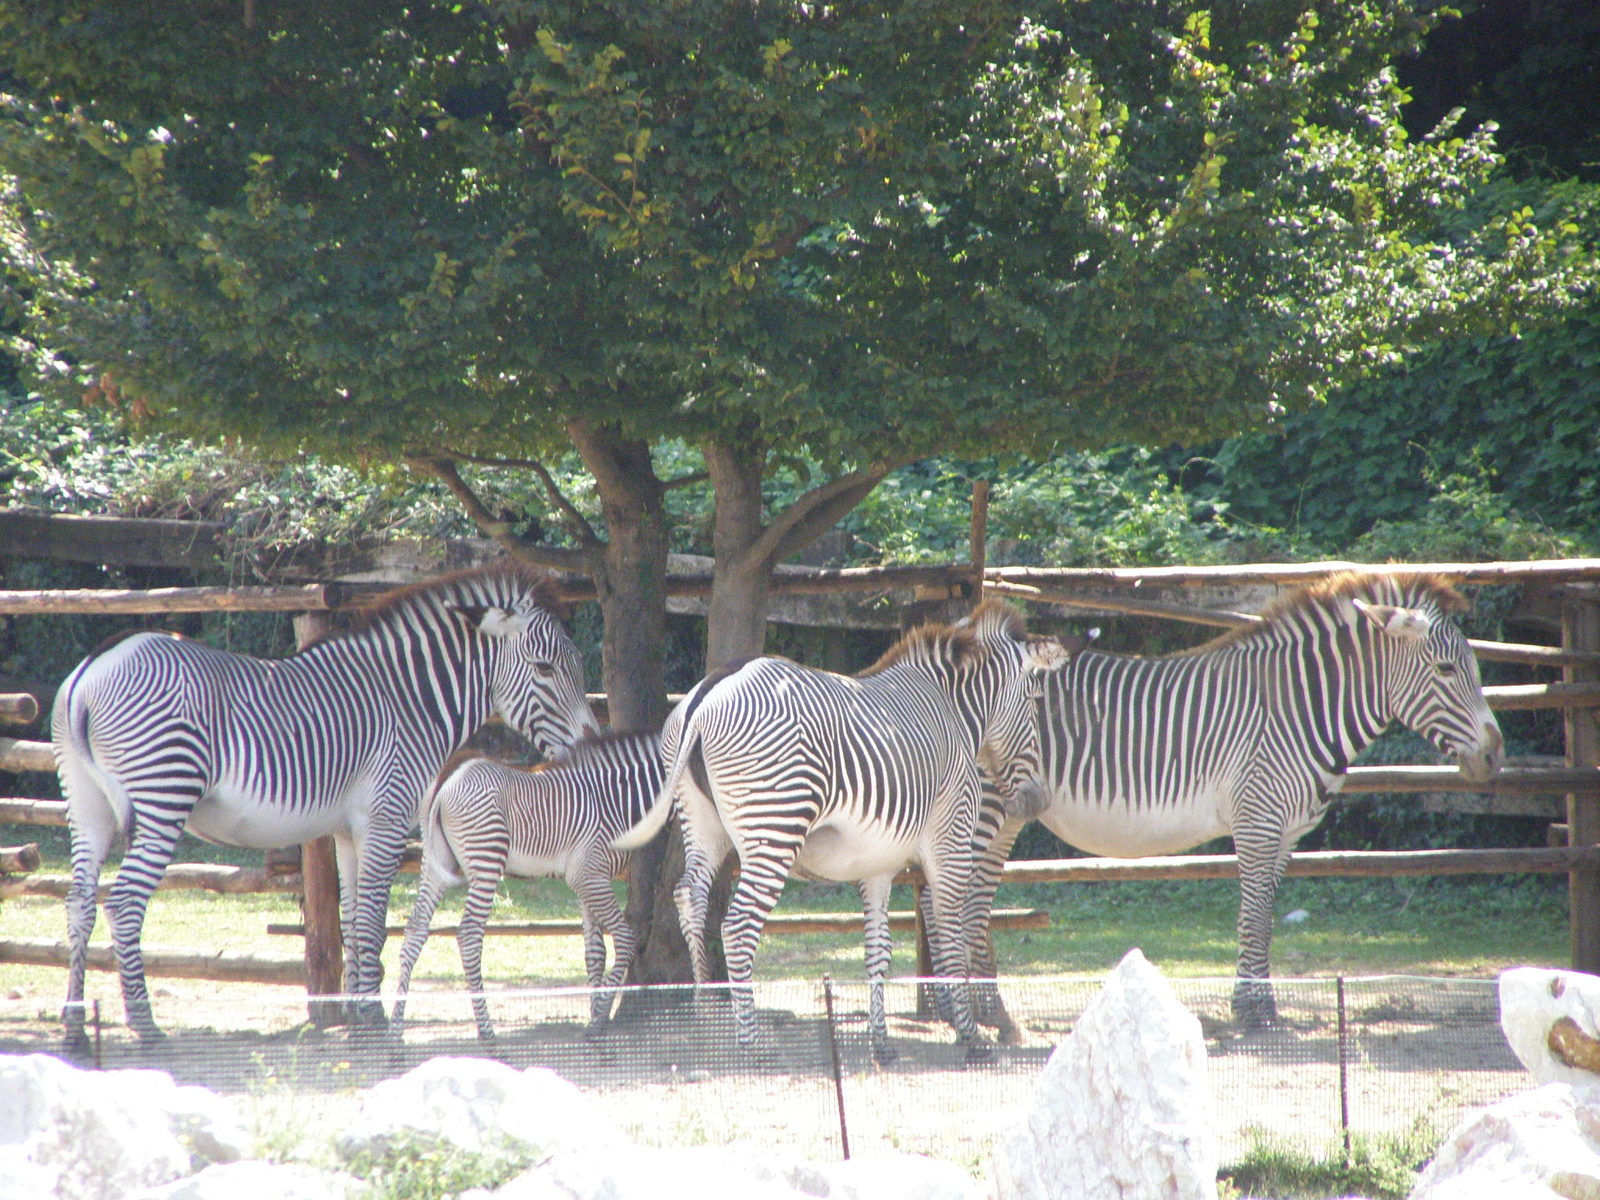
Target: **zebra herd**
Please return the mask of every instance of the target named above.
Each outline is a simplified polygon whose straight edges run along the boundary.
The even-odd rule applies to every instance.
[[[106,900],[129,1024],[142,1038],[157,1038],[138,945],[146,907],[182,832],[233,845],[274,848],[332,834],[337,849],[347,978],[357,1024],[382,1025],[380,960],[390,890],[406,838],[421,820],[424,874],[403,947],[393,1026],[399,1030],[411,974],[443,890],[464,879],[469,889],[458,940],[481,1037],[494,1036],[481,988],[481,938],[500,876],[563,875],[581,901],[593,1033],[600,1033],[637,944],[611,888],[629,856],[676,816],[685,844],[685,871],[674,892],[697,983],[710,978],[706,931],[712,877],[731,853],[740,868],[721,931],[740,1043],[761,1053],[750,988],[754,953],[763,925],[791,874],[858,883],[864,907],[872,1050],[891,1059],[883,1002],[890,881],[910,864],[920,867],[936,973],[949,980],[995,974],[987,923],[1001,869],[1022,826],[1036,818],[1073,846],[1116,857],[1168,853],[1231,834],[1240,860],[1238,1014],[1252,1023],[1273,1016],[1268,966],[1273,897],[1294,843],[1321,819],[1353,756],[1395,720],[1427,736],[1476,780],[1496,770],[1502,743],[1469,646],[1452,616],[1464,603],[1443,579],[1420,575],[1344,573],[1287,597],[1251,626],[1184,653],[1156,658],[1116,655],[1026,633],[1020,611],[991,600],[960,621],[912,630],[866,673],[847,677],[767,656],[729,665],[698,683],[657,734],[601,735],[584,695],[580,658],[558,621],[548,580],[499,564],[393,593],[360,624],[281,660],[256,660],[164,634],[138,634],[101,647],[71,674],[57,694],[52,734],[72,835],[73,880],[67,902],[71,954],[64,1020],[70,1045],[82,1048],[84,972],[100,867],[119,834],[128,846]],[[551,762],[528,771],[459,750],[492,712],[532,738]],[[940,988],[940,1006],[974,1061],[989,1053],[968,988]],[[608,973],[603,934],[616,946]]]

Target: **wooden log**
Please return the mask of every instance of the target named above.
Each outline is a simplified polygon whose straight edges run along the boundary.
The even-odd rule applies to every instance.
[[[1569,920],[1573,970],[1600,974],[1600,870],[1576,868],[1569,874]],[[1565,737],[1568,766],[1576,771],[1600,771],[1600,715],[1592,708],[1568,708],[1565,713]],[[1600,601],[1585,595],[1569,594],[1562,603],[1562,647],[1580,653],[1600,653]],[[1568,788],[1567,821],[1570,847],[1575,851],[1594,848],[1600,841],[1600,796]],[[1600,684],[1600,667],[1572,665],[1562,669],[1567,687]]]
[[[26,798],[0,798],[0,823],[63,826],[68,824],[67,806],[66,801],[34,800]]]
[[[763,925],[764,933],[861,933],[863,925],[862,915],[858,913],[803,913],[773,915]],[[484,931],[486,936],[525,937],[582,935],[582,921],[558,919],[513,922],[489,922]],[[1030,930],[1050,928],[1050,917],[1047,909],[994,909],[993,922],[995,928]],[[913,911],[893,911],[889,914],[891,930],[903,932],[911,930],[916,922]],[[265,932],[271,936],[304,936],[305,927],[299,924],[269,923]],[[458,936],[458,925],[440,925],[430,929],[430,936]],[[391,924],[386,927],[388,938],[404,937],[405,924]]]
[[[152,976],[263,984],[305,986],[304,963],[301,957],[272,957],[237,951],[208,952],[194,949],[152,947],[146,944],[142,949],[146,974]],[[67,966],[69,951],[67,942],[44,939],[9,938],[0,940],[0,963],[41,966]],[[94,970],[112,972],[118,970],[113,948],[108,945],[90,944],[87,965]]]
[[[29,693],[0,693],[0,722],[28,725],[37,719],[39,711],[37,698]]]
[[[16,847],[0,847],[0,874],[29,874],[38,870],[41,864],[41,859],[37,843],[29,843]]]
[[[1335,561],[1313,563],[1129,568],[1069,568],[1003,567],[986,570],[986,580],[1049,587],[1071,586],[1080,587],[1194,586],[1226,584],[1264,584],[1295,587],[1347,570],[1371,574],[1438,574],[1464,584],[1496,584],[1530,582],[1569,582],[1600,579],[1600,559],[1568,559],[1496,563],[1370,564]]]
[[[1600,707],[1600,682],[1585,681],[1519,685],[1498,685],[1485,687],[1483,691],[1490,708],[1497,711],[1508,711],[1558,708],[1571,709]]]
[[[1347,773],[1342,789],[1344,795],[1380,793],[1459,792],[1502,794],[1524,792],[1575,792],[1587,795],[1600,795],[1600,769],[1503,768],[1486,782],[1478,783],[1469,780],[1452,766],[1383,766],[1379,767],[1351,767]]]
[[[294,612],[339,608],[351,593],[339,583],[279,586],[162,588],[141,590],[83,589],[0,591],[0,614],[62,614],[66,613],[117,614],[228,611],[265,611]]]
[[[1389,878],[1434,875],[1513,874],[1562,874],[1576,868],[1589,869],[1600,868],[1600,846],[1573,848],[1537,848],[1387,852],[1348,851],[1295,853],[1290,859],[1287,874],[1294,877],[1362,877]],[[1235,855],[1182,855],[1129,859],[1096,858],[1011,862],[1004,869],[1003,880],[1007,883],[1109,882],[1238,878],[1237,860]],[[896,882],[914,884],[919,882],[919,872],[906,872]]]
[[[1579,652],[1559,647],[1469,639],[1469,643],[1479,660],[1500,661],[1552,667],[1569,666],[1600,666],[1600,653]]]
[[[229,895],[275,893],[298,893],[303,889],[300,876],[269,874],[264,868],[187,863],[169,865],[157,890],[202,890]],[[0,899],[22,896],[46,896],[65,898],[70,887],[71,875],[51,873],[0,879]],[[97,899],[104,901],[111,885],[109,877],[97,887]]]
[[[198,569],[217,566],[225,526],[217,523],[185,520],[47,514],[14,509],[0,509],[0,542],[8,557],[81,562],[103,565],[172,567]]]
[[[0,770],[16,772],[24,771],[55,772],[56,767],[52,745],[47,742],[0,737]]]

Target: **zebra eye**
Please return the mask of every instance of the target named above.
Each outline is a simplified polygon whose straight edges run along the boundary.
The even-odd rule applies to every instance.
[[[1435,664],[1436,671],[1442,678],[1453,678],[1457,673],[1457,668],[1454,663],[1446,662],[1439,662]]]
[[[533,665],[535,672],[541,676],[546,677],[554,676],[555,670],[553,664],[547,661],[536,661]]]

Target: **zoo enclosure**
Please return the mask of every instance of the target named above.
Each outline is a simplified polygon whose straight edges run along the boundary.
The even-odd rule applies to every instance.
[[[911,591],[920,606],[935,606],[985,592],[1092,613],[1137,615],[1228,628],[1260,620],[1247,612],[1146,598],[1150,590],[1298,586],[1340,570],[1434,572],[1465,584],[1529,583],[1545,590],[1547,604],[1559,611],[1562,646],[1472,641],[1479,658],[1562,670],[1562,682],[1486,687],[1491,709],[1564,709],[1566,765],[1511,765],[1487,784],[1473,784],[1446,767],[1351,767],[1342,793],[1474,793],[1505,797],[1565,794],[1566,820],[1552,824],[1545,849],[1296,853],[1287,868],[1290,875],[1389,876],[1433,874],[1565,873],[1569,880],[1573,968],[1600,973],[1600,612],[1600,560],[1378,566],[1346,563],[1280,564],[1258,566],[1077,569],[984,566],[981,504],[975,495],[972,563],[921,567],[781,568],[772,583],[777,598]],[[342,978],[336,875],[330,838],[287,853],[270,853],[262,868],[185,865],[170,867],[162,887],[200,887],[220,892],[285,891],[300,894],[304,913],[304,959],[147,949],[150,973],[305,985],[313,997],[337,994]],[[0,614],[272,612],[294,613],[297,638],[302,644],[326,627],[334,615],[385,589],[382,583],[327,582],[276,586],[0,591]],[[1079,859],[1007,864],[1006,879],[1015,882],[1220,878],[1238,874],[1233,856],[1179,856],[1130,860]],[[28,522],[66,522],[75,531],[112,529],[128,538],[169,536],[183,522],[29,516]],[[47,743],[0,737],[0,770],[54,771],[53,755]],[[65,894],[66,878],[17,873],[23,861],[0,859],[0,895]],[[0,798],[0,822],[66,824],[64,802]],[[64,945],[0,940],[0,961],[65,965]],[[668,576],[669,597],[704,597],[712,586],[709,569],[689,569]],[[495,932],[531,935],[574,932],[576,922],[529,922]],[[568,601],[593,598],[593,584],[570,575],[559,586]],[[1005,912],[999,923],[1024,926],[1045,919],[1041,912]],[[111,970],[108,954],[95,952],[90,966]]]

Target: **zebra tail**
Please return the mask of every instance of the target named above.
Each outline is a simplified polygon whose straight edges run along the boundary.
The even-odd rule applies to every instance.
[[[465,873],[443,826],[443,805],[438,801],[444,785],[456,774],[453,767],[461,764],[447,764],[447,769],[441,771],[424,797],[422,805],[421,831],[423,847],[423,870],[437,878],[446,887],[457,886],[465,881]]]
[[[119,833],[128,829],[131,812],[124,793],[109,780],[95,757],[89,734],[90,714],[87,704],[78,701],[78,687],[95,657],[91,655],[83,661],[59,687],[52,707],[51,722],[52,745],[63,794],[68,802],[69,817],[97,826],[102,812],[109,815]]]
[[[610,842],[610,848],[621,851],[633,851],[649,843],[665,825],[675,807],[675,795],[687,766],[691,751],[698,739],[698,730],[687,722],[671,768],[654,802],[639,822]]]

